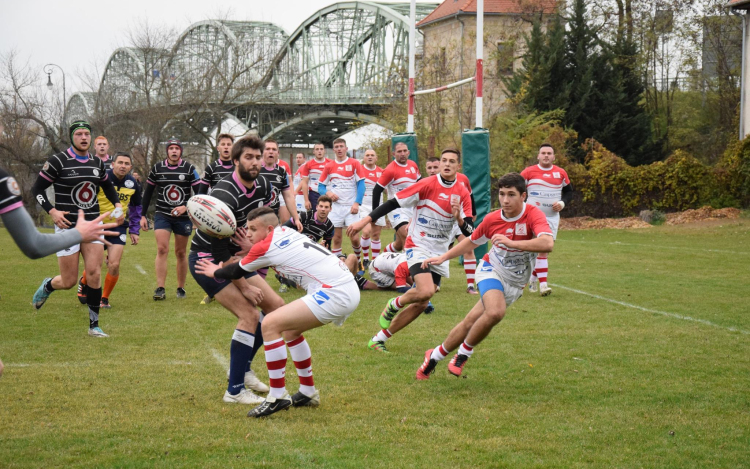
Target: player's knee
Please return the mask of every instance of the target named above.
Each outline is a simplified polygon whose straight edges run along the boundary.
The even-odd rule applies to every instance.
[[[157,249],[157,255],[160,256],[167,256],[169,252],[169,250],[168,246],[158,246]]]
[[[504,318],[505,312],[505,308],[495,307],[485,308],[484,316],[488,319],[494,324],[498,323]]]
[[[425,307],[427,306],[427,302],[433,297],[434,291],[430,288],[417,288],[414,292],[415,296],[414,301],[415,302],[425,303]]]
[[[175,255],[179,258],[183,258],[186,257],[187,252],[186,248],[178,248],[176,247],[174,253],[175,251]]]
[[[422,311],[423,311],[428,307],[429,301],[430,300],[422,300],[424,301],[420,301],[413,303],[415,305],[415,309],[421,312]]]
[[[111,262],[111,260],[108,264],[108,273],[112,276],[119,276],[120,263],[119,262]]]
[[[279,334],[283,331],[278,330],[278,321],[276,321],[273,315],[267,315],[263,320],[261,324],[261,329],[264,336],[275,335]]]

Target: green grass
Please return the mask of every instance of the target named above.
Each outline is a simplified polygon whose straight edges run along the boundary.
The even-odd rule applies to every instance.
[[[226,370],[213,353],[227,360],[234,319],[217,304],[198,306],[203,294],[189,277],[187,301],[175,300],[174,270],[170,268],[167,302],[152,302],[154,243],[152,234],[143,235],[141,246],[126,248],[120,281],[100,322],[110,339],[87,337],[87,315],[72,291],[54,293],[42,310],[34,313],[29,300],[43,277],[56,273],[55,257],[32,262],[22,257],[5,231],[0,231],[0,352],[7,369],[0,381],[0,467],[513,467],[750,467],[750,219],[719,224],[685,227],[660,226],[646,230],[562,231],[549,265],[554,295],[544,299],[528,293],[516,303],[467,364],[463,380],[447,374],[445,361],[427,383],[413,380],[425,350],[438,344],[477,299],[464,294],[464,275],[457,264],[435,299],[436,313],[422,317],[391,340],[387,356],[367,350],[366,343],[377,330],[377,317],[390,294],[370,291],[343,327],[327,326],[305,334],[311,346],[316,385],[321,390],[322,406],[317,409],[293,409],[265,420],[247,419],[248,408],[222,403]],[[645,311],[574,292],[565,287],[658,312]],[[267,377],[261,353],[254,367],[263,380]],[[296,392],[296,375],[290,362],[288,389]],[[283,296],[289,301],[301,294],[294,291]],[[140,275],[136,263],[148,272]]]

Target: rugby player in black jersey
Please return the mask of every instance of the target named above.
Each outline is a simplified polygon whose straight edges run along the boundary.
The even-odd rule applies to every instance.
[[[201,182],[199,193],[204,194],[208,194],[211,190],[219,181],[233,172],[235,167],[231,158],[231,149],[234,142],[234,136],[224,133],[217,136],[217,149],[220,157],[206,167]]]
[[[157,286],[153,296],[154,300],[163,300],[167,297],[165,287],[170,238],[172,231],[175,236],[175,254],[177,262],[177,298],[186,298],[185,283],[188,269],[187,256],[187,245],[192,229],[192,223],[187,214],[186,204],[192,192],[197,193],[201,180],[194,166],[181,158],[183,150],[181,142],[171,138],[167,143],[167,159],[154,165],[149,173],[142,201],[142,216],[140,222],[142,231],[148,231],[147,213],[153,192],[157,191],[154,221],[154,228],[157,245],[157,255],[155,261],[155,268],[157,280]]]
[[[101,159],[91,156],[88,152],[91,143],[90,126],[86,121],[76,121],[70,127],[70,138],[73,145],[65,151],[52,155],[44,165],[32,189],[33,194],[38,202],[50,215],[54,223],[56,232],[72,229],[77,221],[76,212],[82,208],[86,220],[93,220],[100,216],[97,193],[100,186],[109,200],[115,207],[114,215],[119,225],[125,220],[121,204],[112,182],[108,177]],[[107,337],[98,324],[101,293],[101,269],[104,247],[102,241],[92,241],[73,246],[57,252],[60,275],[45,279],[35,293],[32,301],[35,308],[40,309],[54,290],[66,290],[72,288],[78,279],[79,251],[83,256],[85,269],[88,273],[89,289],[87,299],[89,314],[89,335],[96,337]],[[50,185],[54,185],[55,197],[54,207],[47,198],[45,191]]]
[[[195,267],[200,259],[208,259],[218,263],[236,262],[244,256],[251,247],[245,233],[246,216],[251,210],[271,204],[274,197],[272,185],[259,173],[262,165],[263,142],[257,137],[251,136],[240,139],[233,145],[231,154],[236,170],[214,186],[211,195],[225,203],[234,214],[238,228],[235,237],[219,239],[197,230],[191,245],[189,259],[190,271],[196,281],[207,294],[215,299],[239,319],[232,337],[230,352],[229,384],[223,398],[226,403],[259,404],[264,400],[252,393],[250,389],[260,392],[267,392],[270,388],[258,380],[250,368],[253,357],[263,343],[260,327],[261,307],[267,314],[283,305],[283,301],[266,282],[254,273],[246,273],[243,278],[230,281],[211,278],[196,272]]]
[[[37,259],[82,242],[89,242],[101,240],[103,236],[115,233],[107,230],[116,227],[115,223],[103,225],[100,223],[108,213],[101,216],[91,221],[87,221],[81,211],[79,211],[75,228],[57,234],[47,234],[39,233],[32,219],[24,207],[19,186],[15,179],[0,167],[0,218],[9,233],[24,255],[32,259]],[[0,359],[0,377],[3,372],[3,364]]]

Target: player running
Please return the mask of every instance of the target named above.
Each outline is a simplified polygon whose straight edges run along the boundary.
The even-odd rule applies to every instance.
[[[242,258],[237,256],[248,250],[250,246],[244,234],[244,228],[238,228],[236,237],[219,239],[197,230],[191,245],[189,263],[191,274],[204,291],[238,318],[238,322],[232,337],[230,352],[230,363],[228,387],[223,397],[224,403],[259,404],[264,400],[250,391],[267,392],[269,387],[259,381],[250,367],[251,363],[263,340],[260,334],[261,308],[268,313],[283,305],[283,301],[270,287],[267,283],[254,273],[247,273],[231,281],[210,278],[203,275],[197,267],[201,258],[220,262],[235,262]],[[250,136],[238,140],[232,147],[231,157],[235,165],[235,171],[214,186],[211,195],[225,203],[234,214],[238,227],[244,227],[249,211],[270,203],[274,196],[273,188],[263,176],[259,175],[263,162],[263,143],[258,137]]]
[[[132,158],[130,154],[123,152],[118,152],[113,159],[112,168],[107,173],[117,192],[121,203],[125,206],[125,215],[129,223],[124,223],[116,228],[117,234],[105,238],[109,243],[107,247],[107,270],[100,304],[100,308],[110,308],[109,298],[119,279],[119,268],[125,245],[129,234],[131,245],[137,245],[139,240],[141,211],[141,188],[137,181],[129,174],[132,167]],[[85,269],[78,285],[78,297],[80,302],[86,305],[87,297],[87,275]],[[98,194],[100,213],[109,213],[115,209],[109,201],[101,188]],[[111,216],[104,219],[105,223],[115,222],[117,220]]]
[[[310,160],[300,169],[301,183],[301,189],[305,203],[305,210],[314,210],[317,206],[317,200],[320,195],[318,192],[319,188],[319,183],[320,177],[325,167],[331,160],[325,157],[326,152],[325,147],[322,143],[315,143],[313,150],[314,158]]]
[[[537,158],[539,163],[526,168],[520,173],[526,181],[528,196],[527,203],[536,207],[543,212],[552,231],[552,236],[556,241],[560,218],[560,213],[572,199],[573,189],[568,176],[565,170],[553,164],[555,159],[554,148],[549,144],[544,143],[540,146]],[[536,259],[536,263],[529,282],[529,291],[534,292],[539,291],[541,296],[549,296],[552,291],[548,284],[548,253],[541,253]]]
[[[372,149],[367,149],[364,154],[363,165],[365,181],[365,193],[360,211],[360,217],[368,216],[372,210],[373,203],[372,201],[374,189],[384,170],[376,165],[377,159],[377,153]],[[380,233],[385,224],[385,219],[381,218],[376,222],[365,227],[361,236],[362,259],[363,259],[361,271],[367,269],[371,261],[374,261],[380,253],[381,249]]]
[[[270,381],[270,392],[264,403],[249,412],[247,416],[256,417],[267,416],[291,406],[319,406],[321,394],[315,389],[312,372],[310,347],[302,335],[305,331],[331,323],[341,326],[359,304],[360,294],[353,277],[344,264],[329,251],[315,243],[293,229],[278,225],[278,220],[271,209],[264,207],[252,211],[248,216],[248,236],[254,244],[247,255],[242,261],[222,267],[201,259],[199,272],[207,276],[225,279],[236,279],[262,267],[273,267],[284,276],[293,279],[307,291],[307,295],[278,309],[264,319],[262,327],[266,360]],[[300,381],[299,391],[290,397],[285,387],[285,371],[287,359],[286,345],[288,346]]]
[[[217,147],[219,158],[207,166],[206,166],[199,190],[200,194],[209,194],[211,190],[220,180],[234,172],[235,167],[231,158],[231,151],[234,140],[234,135],[223,133],[217,137]]]
[[[332,204],[331,197],[324,195],[318,198],[317,210],[314,212],[302,212],[300,215],[300,220],[303,226],[301,233],[317,244],[323,241],[323,246],[330,250],[331,244],[334,234],[334,227],[328,216],[331,210]],[[288,291],[288,287],[297,288],[296,283],[277,274],[277,278],[280,283],[279,293],[284,293]],[[292,221],[291,219],[283,225],[291,228],[296,229]],[[354,262],[356,268],[356,257]]]
[[[409,160],[409,150],[406,144],[402,142],[397,142],[394,147],[394,160],[385,169],[373,191],[372,208],[373,212],[380,205],[383,191],[387,189],[387,199],[393,199],[398,192],[410,187],[416,183],[421,177],[419,170],[415,162]],[[396,232],[396,238],[394,242],[387,245],[384,252],[398,252],[404,249],[404,243],[407,236],[408,226],[413,214],[413,209],[399,208],[387,214],[391,225]]]
[[[101,186],[108,199],[115,206],[118,225],[125,220],[117,192],[108,176],[101,159],[89,155],[88,151],[91,142],[90,125],[84,121],[76,121],[69,128],[72,146],[65,151],[52,155],[43,166],[31,191],[38,202],[53,219],[56,234],[74,228],[78,218],[74,215],[82,208],[86,220],[96,220],[100,216],[97,192]],[[108,337],[99,326],[99,315],[102,292],[101,283],[101,267],[104,249],[102,241],[96,240],[75,245],[57,252],[60,275],[45,279],[35,293],[32,302],[37,310],[41,308],[54,290],[69,290],[75,285],[78,278],[79,252],[83,255],[85,271],[89,272],[88,278],[89,286],[87,301],[89,316],[89,336],[98,337]],[[45,191],[51,184],[54,188],[56,204],[53,206],[46,196]]]
[[[493,246],[480,262],[477,278],[481,298],[460,323],[454,327],[442,344],[425,352],[425,360],[415,375],[417,380],[426,380],[433,373],[437,363],[447,357],[452,350],[459,349],[448,365],[449,373],[459,377],[467,360],[472,356],[475,347],[488,336],[493,327],[503,319],[507,308],[520,298],[531,274],[537,253],[547,253],[552,251],[554,243],[551,231],[543,212],[530,204],[524,203],[526,188],[524,179],[519,173],[508,173],[498,181],[501,210],[490,213],[470,236],[443,255],[424,260],[422,264],[425,268],[459,256],[491,241]]]
[[[321,174],[318,186],[318,191],[320,195],[328,194],[333,201],[333,206],[329,216],[335,228],[331,252],[336,255],[341,253],[343,229],[357,222],[360,218],[359,210],[365,193],[364,171],[359,161],[353,158],[348,157],[346,141],[338,137],[333,144],[335,159],[327,164]],[[352,247],[358,263],[361,261],[361,250],[358,232],[349,235]]]
[[[387,353],[385,342],[394,334],[408,325],[424,311],[435,292],[437,283],[441,277],[449,277],[449,266],[433,264],[427,267],[421,266],[424,260],[447,252],[453,227],[454,221],[458,222],[464,234],[468,236],[473,231],[470,196],[466,188],[457,182],[456,175],[460,162],[460,152],[456,149],[445,149],[441,156],[441,170],[438,175],[425,178],[396,194],[395,198],[389,200],[376,209],[371,214],[348,228],[349,232],[356,233],[369,223],[398,208],[414,209],[414,217],[408,228],[408,233],[405,243],[409,271],[415,282],[415,287],[398,297],[389,300],[381,315],[379,322],[382,329],[370,341],[368,345],[371,349]]]
[[[186,204],[192,192],[197,193],[202,181],[193,165],[182,159],[183,147],[178,139],[169,139],[166,147],[167,159],[154,165],[149,172],[146,188],[142,200],[142,216],[140,221],[141,229],[148,232],[147,214],[153,191],[157,189],[154,223],[154,230],[157,243],[157,255],[155,261],[155,268],[157,280],[157,286],[153,296],[153,300],[164,300],[166,296],[165,286],[167,274],[167,263],[171,233],[174,233],[175,243],[174,250],[177,262],[177,286],[176,294],[178,299],[186,299],[185,284],[188,269],[187,256],[187,245],[192,229],[192,224],[187,214]]]

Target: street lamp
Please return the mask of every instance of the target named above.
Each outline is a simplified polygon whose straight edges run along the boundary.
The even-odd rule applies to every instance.
[[[60,66],[56,64],[50,63],[51,64],[46,64],[43,68],[44,71],[48,76],[47,88],[51,90],[54,86],[51,78],[52,71],[52,67],[59,69],[62,75],[63,87],[63,129],[67,124],[66,117],[67,105],[66,90],[65,75],[64,71]]]

